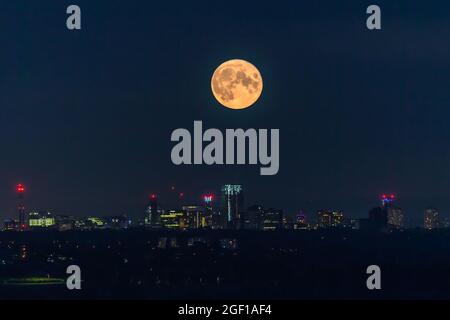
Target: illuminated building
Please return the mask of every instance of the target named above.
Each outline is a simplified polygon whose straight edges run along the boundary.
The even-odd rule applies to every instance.
[[[333,211],[332,214],[332,227],[343,227],[345,223],[345,221],[344,214],[340,211]]]
[[[317,224],[318,228],[330,228],[343,227],[345,222],[344,216],[342,212],[341,211],[333,210],[320,210],[317,214]]]
[[[427,208],[424,213],[424,228],[428,230],[439,228],[440,224],[439,213],[436,209],[432,208]]]
[[[404,217],[403,212],[401,208],[395,206],[395,196],[392,194],[388,195],[384,193],[381,197],[381,201],[382,207],[386,210],[387,214],[387,224],[388,224],[390,228],[399,229],[403,227],[404,225]]]
[[[185,227],[185,219],[184,221],[185,214],[183,211],[177,210],[168,210],[170,211],[164,213],[160,215],[162,227],[170,229],[184,229]]]
[[[283,215],[282,210],[276,209],[271,209],[263,210],[262,229],[266,231],[269,230],[277,230],[282,228],[283,220]]]
[[[240,229],[241,219],[240,214],[243,209],[244,203],[243,189],[241,185],[224,185],[221,190],[222,198],[222,210],[225,219],[224,223],[224,227],[234,229]]]
[[[245,213],[243,215],[243,226],[241,226],[245,229],[256,230],[261,230],[262,228],[262,222],[264,214],[263,206],[259,205],[254,205],[250,207],[249,207]]]
[[[17,208],[18,213],[19,217],[19,229],[24,231],[27,227],[26,215],[25,213],[24,198],[25,188],[23,184],[19,184],[15,187],[18,195],[19,201]]]
[[[185,228],[196,229],[204,228],[207,227],[207,219],[205,213],[205,207],[196,205],[192,205],[188,206],[183,206],[182,209],[185,215],[184,220],[185,218]]]
[[[157,197],[156,194],[152,194],[151,196],[150,194],[150,201],[145,211],[144,223],[146,227],[154,228],[158,228],[161,227],[161,215],[165,213],[164,212],[157,201]]]
[[[28,224],[29,228],[33,229],[36,228],[45,228],[54,227],[55,225],[55,219],[51,213],[49,212],[30,212],[28,218]]]
[[[104,227],[105,227],[105,222],[103,219],[96,217],[88,217],[85,222],[86,227],[92,229],[100,229]]]
[[[388,225],[393,228],[398,229],[402,228],[404,225],[404,217],[402,209],[398,207],[391,206],[391,207],[386,208],[388,217]]]
[[[211,228],[215,227],[214,226],[214,218],[215,214],[213,208],[214,195],[212,194],[207,194],[202,196],[203,199],[204,207],[205,212],[204,212],[206,223],[206,227]]]

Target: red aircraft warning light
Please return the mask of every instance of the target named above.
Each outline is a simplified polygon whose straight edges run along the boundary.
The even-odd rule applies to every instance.
[[[18,184],[16,187],[17,192],[20,193],[24,193],[25,189],[23,184]]]
[[[154,192],[153,194],[150,195],[150,199],[152,200],[156,200],[157,196]]]

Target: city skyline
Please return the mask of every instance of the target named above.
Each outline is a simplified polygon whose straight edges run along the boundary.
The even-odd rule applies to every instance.
[[[352,219],[356,221],[365,220],[372,211],[378,208],[386,208],[387,212],[386,221],[389,225],[400,228],[407,228],[424,227],[429,229],[433,226],[438,225],[442,227],[449,224],[449,217],[434,206],[428,206],[423,209],[421,219],[416,224],[412,223],[408,213],[399,205],[397,194],[378,194],[378,204],[369,208],[360,215],[351,215],[344,209],[336,207],[327,207],[319,206],[308,211],[303,207],[294,212],[288,212],[281,206],[266,206],[263,201],[246,202],[243,197],[239,200],[234,200],[236,208],[228,208],[230,201],[223,198],[226,193],[232,195],[242,193],[247,194],[247,189],[242,185],[221,185],[218,194],[210,191],[197,196],[198,200],[190,201],[185,192],[173,186],[160,197],[161,193],[153,192],[149,194],[141,211],[133,213],[127,212],[103,212],[75,214],[71,212],[60,212],[45,208],[26,207],[26,199],[29,189],[25,184],[19,183],[15,187],[16,203],[15,212],[3,219],[4,221],[17,220],[24,227],[25,216],[36,214],[40,212],[50,212],[55,216],[68,216],[76,218],[101,217],[127,217],[132,220],[135,227],[138,223],[153,224],[146,221],[152,203],[157,204],[152,210],[159,216],[163,214],[174,213],[189,206],[206,206],[223,215],[231,223],[235,216],[239,221],[241,213],[248,213],[256,206],[272,210],[281,210],[283,217],[294,223],[300,215],[309,225],[321,227],[321,213],[336,212],[346,219]],[[243,228],[229,225],[224,228],[238,229]],[[330,225],[334,224],[330,219]]]

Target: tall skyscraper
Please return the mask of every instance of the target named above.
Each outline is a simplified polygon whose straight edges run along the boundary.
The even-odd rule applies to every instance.
[[[387,214],[387,222],[389,226],[389,227],[397,229],[404,227],[404,217],[403,210],[395,205],[395,196],[391,194],[392,195],[388,195],[384,194],[381,198],[382,207],[386,210]]]
[[[207,228],[213,228],[214,226],[214,217],[215,215],[213,207],[214,195],[212,194],[206,194],[201,198],[203,198],[204,210],[204,214]]]
[[[222,198],[222,213],[225,217],[225,224],[226,228],[237,229],[241,228],[241,212],[244,208],[244,198],[242,185],[224,185],[221,190]]]
[[[27,227],[27,220],[25,214],[24,195],[25,189],[23,184],[18,184],[16,188],[19,200],[17,209],[19,218],[19,230],[25,230]]]
[[[432,208],[427,208],[424,213],[424,228],[428,230],[439,228],[440,224],[439,213],[436,209]]]
[[[387,208],[388,220],[388,225],[393,228],[399,229],[404,227],[404,218],[403,211],[401,208],[397,207],[389,207]]]
[[[150,201],[145,211],[144,223],[146,227],[154,228],[158,228],[161,227],[161,216],[164,212],[163,210],[158,203],[156,194],[152,194],[151,196],[150,194]]]

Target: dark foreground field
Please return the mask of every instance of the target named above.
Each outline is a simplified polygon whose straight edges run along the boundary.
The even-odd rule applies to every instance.
[[[433,232],[414,230],[384,234],[369,234],[348,230],[289,231],[271,232],[225,231],[170,232],[135,229],[123,231],[45,232],[0,232],[0,299],[228,299],[450,299],[450,231],[444,230]],[[366,287],[366,267],[374,264],[380,266],[382,274],[382,290],[369,291]],[[82,275],[82,289],[70,291],[65,287],[66,269],[70,265],[79,265]]]

